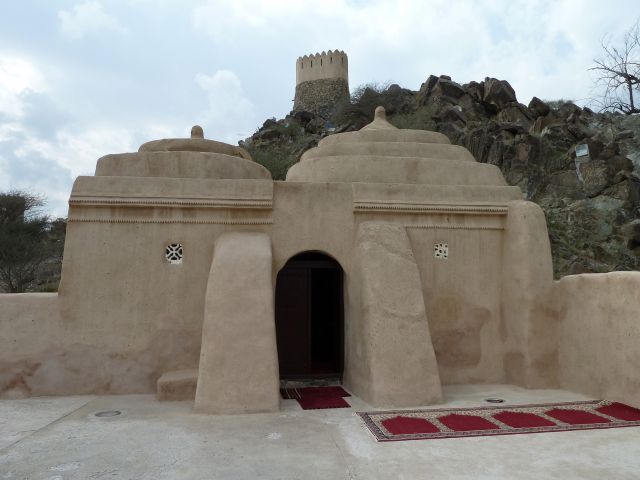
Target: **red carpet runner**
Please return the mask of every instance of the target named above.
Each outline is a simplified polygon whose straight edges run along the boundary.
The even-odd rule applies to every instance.
[[[351,395],[339,386],[326,386],[322,387],[287,388],[280,390],[283,399],[296,399],[300,405],[304,410],[338,408],[349,408],[350,406],[343,397],[347,397]]]
[[[464,437],[532,433],[640,426],[640,410],[620,403],[604,401],[583,401],[579,402],[510,406],[466,408],[369,412],[357,412],[378,441],[389,441]]]

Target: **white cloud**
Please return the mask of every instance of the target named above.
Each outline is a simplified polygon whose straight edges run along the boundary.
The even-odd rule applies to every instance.
[[[22,58],[4,56],[0,58],[0,87],[7,90],[8,92],[16,94],[21,92],[26,89],[39,90],[43,88],[43,81],[42,76],[32,63]]]
[[[350,58],[350,78],[352,87],[372,81],[392,80],[415,90],[429,74],[448,74],[458,81],[482,80],[486,76],[496,76],[511,82],[521,100],[526,102],[534,95],[551,99],[561,97],[579,100],[589,96],[591,81],[587,71],[598,52],[600,40],[604,33],[625,30],[634,21],[623,12],[629,11],[634,3],[630,0],[603,2],[576,0],[503,1],[499,0],[410,0],[353,2],[346,0],[326,0],[321,2],[238,0],[231,2],[207,0],[192,11],[192,25],[195,31],[206,35],[222,48],[254,45],[269,42],[276,44],[294,39],[301,55],[338,47],[346,51]]]
[[[9,171],[7,161],[0,152],[0,191],[6,191],[10,189],[10,182]]]
[[[122,26],[116,17],[104,11],[100,2],[96,1],[89,1],[73,6],[72,11],[68,11],[62,10],[58,12],[58,17],[60,21],[60,28],[63,35],[69,38],[76,39],[81,39],[89,34],[93,34],[104,31],[111,31],[117,33],[125,33],[126,29]]]
[[[47,199],[47,209],[55,216],[65,216],[69,191],[74,178],[80,175],[93,175],[97,159],[106,154],[133,151],[133,143],[130,133],[121,127],[91,127],[85,130],[76,130],[64,126],[50,139],[38,137],[26,126],[13,124],[10,128],[0,128],[0,133],[5,133],[0,139],[0,190],[20,189],[44,195]]]
[[[137,138],[143,138],[142,142],[146,142],[151,140],[169,138],[180,138],[188,136],[188,127],[185,125],[180,125],[180,128],[176,125],[172,125],[158,124],[149,122],[145,126],[143,131],[137,132]]]
[[[206,95],[208,106],[200,115],[206,137],[233,143],[251,134],[255,128],[256,123],[254,107],[251,101],[245,96],[240,79],[232,70],[219,70],[210,76],[200,73],[195,76],[196,83],[203,89]]]
[[[217,41],[229,40],[235,43],[245,37],[273,37],[281,40],[293,38],[302,45],[314,45],[321,50],[337,48],[349,49],[349,53],[366,49],[374,55],[382,50],[388,51],[409,48],[412,55],[416,55],[424,45],[431,44],[431,48],[449,56],[455,53],[455,44],[465,44],[473,36],[476,49],[483,40],[474,35],[486,36],[483,30],[482,17],[478,15],[478,2],[458,0],[453,7],[449,1],[441,0],[427,2],[414,0],[385,1],[381,0],[358,3],[341,0],[326,0],[322,2],[301,2],[297,0],[276,0],[268,2],[257,0],[238,0],[231,2],[209,0],[196,7],[192,13],[192,25],[196,31],[207,34]],[[224,22],[212,22],[211,18],[221,18]]]
[[[5,123],[0,125],[0,142],[4,142],[8,141],[17,135],[21,133],[21,126],[17,123]]]
[[[40,92],[44,90],[44,81],[42,75],[34,65],[24,58],[2,55],[0,55],[0,112],[6,116],[17,117],[23,114],[24,106],[21,94],[30,91]]]
[[[134,149],[132,139],[128,130],[116,127],[100,127],[92,126],[91,130],[75,131],[65,129],[57,132],[55,138],[51,141],[35,138],[26,138],[14,152],[16,158],[23,158],[33,154],[37,154],[42,157],[53,161],[61,167],[69,171],[73,177],[81,175],[92,175],[98,158],[106,154],[132,151]]]

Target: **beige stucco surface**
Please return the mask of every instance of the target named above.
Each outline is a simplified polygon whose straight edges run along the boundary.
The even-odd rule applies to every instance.
[[[292,181],[321,182],[357,182],[403,184],[470,185],[506,185],[500,170],[494,165],[472,163],[456,160],[429,159],[409,157],[399,157],[389,158],[383,155],[349,155],[349,160],[347,164],[342,156],[312,157],[292,166],[287,175],[287,180]]]
[[[640,272],[613,272],[604,274],[586,274],[567,276],[556,282],[553,305],[557,312],[559,323],[559,380],[563,388],[601,398],[620,401],[640,407]]]
[[[339,143],[364,141],[365,142],[384,142],[401,143],[408,142],[426,144],[438,144],[451,145],[450,141],[447,136],[441,133],[432,131],[407,129],[399,130],[394,128],[380,129],[367,129],[366,127],[356,132],[346,132],[339,135],[331,135],[322,139],[320,143],[327,146]]]
[[[405,141],[368,141],[357,136],[353,142],[350,136],[339,142],[335,140],[327,143],[320,141],[318,146],[307,151],[303,154],[300,160],[302,163],[311,158],[341,156],[362,156],[360,155],[395,157],[413,157],[435,159],[446,159],[460,161],[475,162],[475,159],[469,151],[461,146],[448,144]]]
[[[501,276],[502,300],[502,317],[501,338],[505,345],[504,367],[507,381],[521,384],[533,388],[551,387],[557,385],[557,372],[558,340],[557,319],[550,306],[553,283],[553,272],[549,240],[544,213],[540,207],[532,202],[520,201],[508,202],[508,213],[505,226],[504,249]]]
[[[480,377],[484,381],[499,382],[503,380],[503,341],[498,341],[501,317],[500,312],[500,277],[502,232],[497,225],[494,229],[477,229],[467,224],[458,229],[408,228],[408,233],[416,260],[420,266],[421,285],[426,305],[426,310],[442,382],[447,384],[476,382]],[[446,243],[449,248],[449,256],[446,260],[434,258],[433,247],[437,243]]]
[[[433,350],[423,295],[420,287],[419,272],[406,231],[402,226],[365,222],[360,225],[357,235],[356,265],[351,283],[351,291],[356,294],[352,300],[352,318],[347,331],[348,352],[345,385],[371,405],[400,407],[437,403],[443,399],[436,358]]]
[[[168,400],[174,401],[179,400],[193,400],[195,396],[198,376],[198,368],[192,369],[185,369],[166,372],[158,378],[157,385],[157,391],[156,395],[159,401]]]
[[[170,152],[166,151],[146,152],[136,153],[112,154],[101,157],[97,163],[95,175],[101,176],[187,178],[238,179],[271,179],[270,173],[267,169],[251,160],[221,153],[209,152],[194,152],[186,151]]]
[[[202,129],[198,126],[193,126],[191,134],[191,138],[177,138],[163,139],[147,142],[140,146],[139,152],[159,152],[174,151],[183,152],[187,151],[194,152],[207,152],[223,154],[247,159],[251,159],[250,155],[247,151],[240,147],[209,139],[204,139]]]
[[[206,292],[203,329],[195,404],[195,411],[201,413],[245,413],[274,411],[279,409],[278,363],[274,315],[273,285],[271,279],[272,256],[270,238],[262,233],[246,233],[233,232],[223,234],[217,239]]]
[[[25,293],[21,294],[0,294],[0,398],[19,398],[41,394],[47,383],[56,381],[56,379],[48,379],[39,370],[44,359],[61,353],[60,348],[62,333],[62,325],[59,308],[58,295],[54,293],[42,293],[34,294]]]

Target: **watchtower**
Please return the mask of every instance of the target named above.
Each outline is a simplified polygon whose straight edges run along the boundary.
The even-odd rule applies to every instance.
[[[346,53],[336,50],[299,57],[296,62],[296,87],[293,111],[310,111],[327,119],[340,104],[349,101],[348,70],[348,59]]]

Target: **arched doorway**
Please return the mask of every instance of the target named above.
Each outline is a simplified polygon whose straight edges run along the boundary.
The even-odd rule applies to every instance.
[[[343,314],[343,271],[339,263],[330,257],[319,252],[305,252],[291,258],[277,275],[275,302],[275,316],[280,377],[284,379],[323,378],[342,378],[344,349]]]

